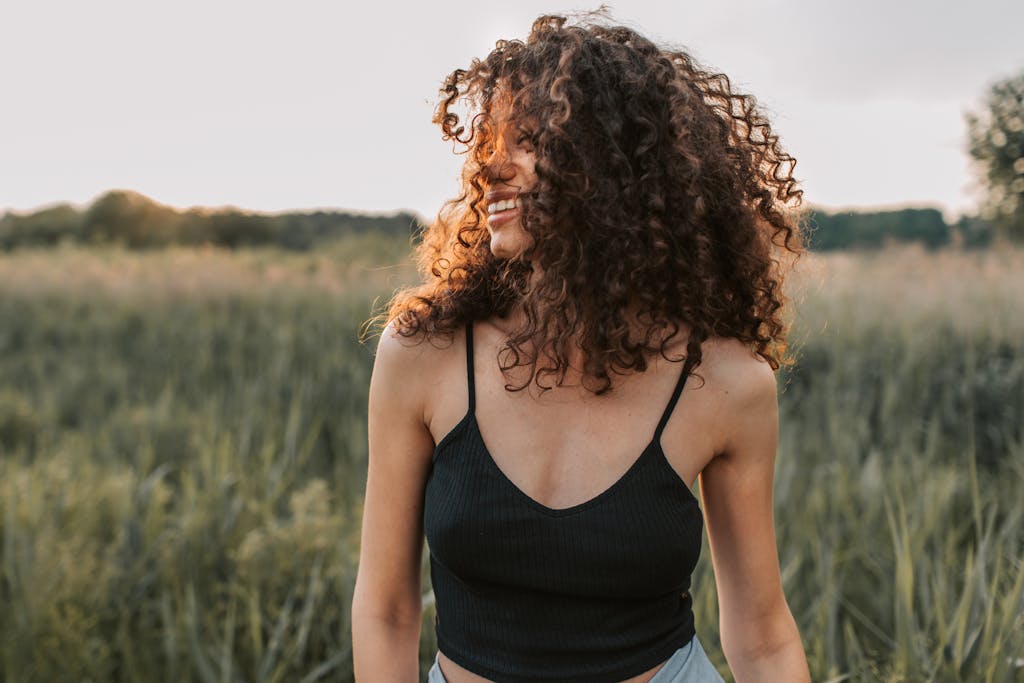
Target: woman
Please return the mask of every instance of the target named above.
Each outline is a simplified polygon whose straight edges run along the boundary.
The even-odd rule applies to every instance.
[[[802,252],[800,231],[790,209],[800,204],[791,164],[750,97],[733,93],[725,76],[704,71],[684,53],[660,48],[630,29],[545,15],[537,20],[527,41],[500,41],[487,57],[449,75],[435,117],[444,134],[467,148],[462,195],[445,206],[418,246],[425,284],[395,296],[380,340],[370,389],[368,473],[360,561],[352,609],[354,667],[358,683],[416,680],[421,616],[420,562],[424,533],[429,546],[438,651],[428,677],[433,682],[571,681],[649,683],[721,681],[695,635],[689,588],[706,521],[718,592],[722,649],[737,681],[809,681],[802,644],[782,591],[772,518],[772,479],[777,437],[776,369],[785,361],[781,264]],[[699,474],[703,510],[689,489]]]

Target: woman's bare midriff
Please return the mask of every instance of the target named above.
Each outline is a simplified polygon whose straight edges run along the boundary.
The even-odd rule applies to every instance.
[[[443,652],[438,651],[438,662],[443,676],[448,683],[492,683],[491,681],[465,669],[446,657]],[[619,683],[647,683],[665,664],[668,659],[645,672],[624,680]]]

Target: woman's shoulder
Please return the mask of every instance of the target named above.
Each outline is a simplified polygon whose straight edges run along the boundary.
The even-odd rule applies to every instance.
[[[710,337],[701,344],[702,360],[696,372],[703,377],[706,383],[728,412],[739,413],[752,409],[763,408],[777,399],[777,385],[775,371],[766,359],[758,354],[746,343],[734,338]]]
[[[375,360],[375,367],[383,365],[387,369],[393,370],[405,376],[407,380],[429,379],[433,372],[449,364],[455,356],[465,355],[465,334],[462,328],[447,332],[429,333],[423,330],[407,331],[400,328],[394,321],[390,321],[382,330],[379,338]]]
[[[390,393],[394,392],[404,397],[403,403],[420,405],[425,411],[431,404],[433,396],[442,386],[457,364],[464,368],[465,335],[461,328],[449,333],[430,334],[424,331],[408,332],[400,329],[396,322],[391,320],[382,330],[378,342],[373,372],[380,385]]]

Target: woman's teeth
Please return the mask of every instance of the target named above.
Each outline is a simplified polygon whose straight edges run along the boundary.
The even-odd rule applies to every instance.
[[[502,211],[508,210],[519,206],[519,201],[516,199],[508,199],[489,204],[487,207],[488,214],[493,214]]]

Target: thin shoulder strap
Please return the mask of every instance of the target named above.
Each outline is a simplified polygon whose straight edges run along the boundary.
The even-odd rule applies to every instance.
[[[471,321],[466,324],[466,347],[467,369],[468,395],[468,413],[475,413],[475,382],[474,367],[473,344],[473,329]]]
[[[662,433],[680,397],[688,377],[690,373],[692,357],[688,356],[683,364],[682,370],[672,395],[666,407],[655,431],[654,440],[659,442]]]

